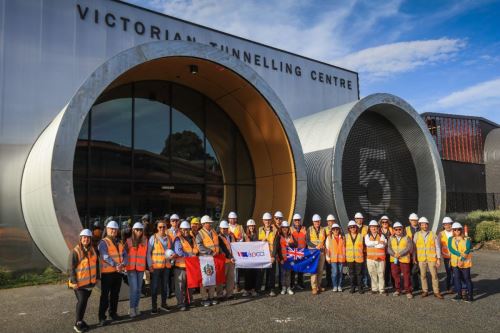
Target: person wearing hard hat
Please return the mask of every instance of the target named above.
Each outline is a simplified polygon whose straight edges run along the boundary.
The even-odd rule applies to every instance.
[[[342,292],[342,285],[343,275],[342,271],[346,260],[345,245],[345,239],[341,232],[340,225],[333,223],[329,232],[327,235],[325,249],[326,262],[330,264],[331,270],[331,284],[334,292]]]
[[[219,223],[219,241],[221,252],[225,254],[226,259],[225,264],[225,285],[217,285],[217,295],[220,300],[224,299],[227,300],[233,298],[234,285],[235,279],[235,261],[232,252],[231,243],[236,241],[235,237],[229,230],[230,224],[224,220]]]
[[[327,282],[326,287],[328,288],[332,288],[331,265],[327,260],[325,260],[326,280]],[[331,232],[332,225],[335,223],[335,219],[334,215],[330,214],[329,214],[326,219],[327,225],[324,229],[325,229],[325,234],[328,236]]]
[[[399,222],[395,222],[393,226],[394,230],[394,235],[390,236],[388,243],[388,253],[390,257],[391,272],[393,277],[395,291],[393,295],[398,297],[401,293],[401,272],[403,276],[404,287],[406,291],[407,298],[411,299],[413,298],[412,291],[412,287],[410,277],[410,268],[412,245],[412,241],[410,237],[403,234],[403,225]]]
[[[119,226],[117,222],[113,221],[109,221],[106,226],[106,235],[98,244],[101,272],[101,292],[98,315],[100,325],[103,326],[107,324],[106,317],[106,312],[109,306],[109,315],[113,321],[119,318],[117,314],[118,301],[122,280],[122,274],[125,270],[127,264],[124,260],[124,249],[122,244],[118,239]]]
[[[388,295],[385,291],[385,280],[384,276],[385,272],[385,268],[386,248],[387,240],[379,231],[379,223],[375,220],[371,220],[369,224],[369,232],[364,238],[366,250],[366,257],[367,267],[371,281],[371,290],[372,294]]]
[[[193,217],[190,222],[191,225],[190,226],[191,228],[190,233],[192,237],[196,237],[200,228],[200,219],[197,217]]]
[[[433,293],[436,298],[444,299],[439,290],[439,282],[437,272],[438,267],[439,269],[441,254],[440,243],[437,237],[433,232],[429,230],[429,222],[426,217],[421,217],[418,221],[421,230],[414,234],[413,240],[416,250],[416,261],[418,262],[420,273],[420,278],[423,292],[421,297],[427,297],[429,293],[427,278],[427,269],[430,272],[432,281]]]
[[[311,286],[313,295],[317,295],[320,291],[324,291],[321,287],[322,276],[323,272],[323,268],[325,261],[325,244],[326,236],[325,231],[323,227],[321,227],[321,218],[318,214],[314,214],[312,218],[313,225],[307,229],[306,237],[306,241],[309,249],[318,249],[320,252],[320,257],[317,270],[315,274],[311,274]]]
[[[418,222],[419,218],[417,214],[411,213],[409,216],[409,225],[405,229],[405,234],[413,241],[414,236],[419,230],[420,232],[420,227]],[[410,266],[411,274],[411,280],[413,291],[418,291],[421,289],[421,285],[419,273],[418,265],[414,264],[414,260],[411,260]],[[412,253],[413,257],[416,253]],[[416,249],[412,248],[413,252]]]
[[[179,225],[180,218],[179,217],[177,214],[172,214],[170,217],[170,227],[167,231],[167,233],[172,243],[175,239],[180,234]]]
[[[453,221],[449,216],[445,216],[442,221],[443,230],[439,233],[439,237],[441,250],[441,254],[443,261],[446,273],[446,289],[448,293],[452,293],[453,275],[453,271],[450,264],[450,260],[451,256],[450,252],[448,248],[448,242],[449,238],[453,237],[453,233],[452,228]]]
[[[453,272],[456,295],[452,300],[456,301],[464,299],[465,302],[473,302],[473,286],[470,273],[472,265],[471,243],[470,238],[464,235],[462,225],[457,222],[452,224],[453,237],[448,238],[448,248],[451,256],[450,261]],[[464,280],[467,287],[467,296],[463,297],[462,294],[462,283]]]
[[[129,289],[129,300],[130,308],[129,313],[131,318],[140,315],[139,304],[141,294],[143,278],[146,267],[147,244],[147,240],[144,236],[144,227],[142,223],[136,222],[132,228],[132,236],[127,239],[124,245],[125,256],[127,263],[126,267]]]
[[[221,252],[219,242],[219,237],[212,227],[213,219],[207,215],[204,215],[201,219],[202,228],[200,229],[198,234],[196,237],[196,242],[200,252],[200,255],[211,256],[217,255]],[[202,299],[202,305],[205,306],[215,305],[219,302],[214,298],[215,290],[215,286],[203,286],[200,288],[200,292]]]
[[[358,226],[359,234],[360,232],[363,237],[368,233],[368,226],[364,225],[364,217],[362,213],[358,212],[357,212],[354,217],[354,220]]]
[[[146,238],[147,240],[155,232],[153,223],[151,222],[149,214],[146,214],[141,217],[141,223],[143,224],[144,228],[144,235]]]
[[[380,218],[379,222],[380,228],[380,233],[386,238],[387,242],[394,233],[393,227],[391,226],[391,222],[388,216],[386,215],[385,215]],[[385,282],[385,286],[387,289],[390,285],[394,286],[394,283],[392,279],[390,260],[390,256],[388,254],[387,249],[388,251],[388,246],[386,246],[386,251],[385,270],[384,274]]]
[[[241,269],[241,273],[243,274],[244,278],[244,289],[242,293],[242,297],[248,297],[250,294],[254,297],[258,295],[258,291],[260,291],[260,287],[256,288],[261,284],[257,281],[260,279],[260,271],[256,269]],[[244,242],[252,242],[259,241],[259,234],[258,234],[255,221],[253,219],[249,219],[246,224],[246,231],[244,237]]]
[[[277,233],[274,226],[271,223],[272,218],[271,214],[267,212],[263,214],[262,221],[264,225],[259,228],[258,237],[260,241],[268,242],[269,250],[271,255],[272,267],[261,270],[257,286],[257,291],[260,291],[261,285],[263,281],[265,274],[265,287],[266,291],[269,291],[269,296],[273,297],[277,295],[274,290],[275,286],[275,278],[276,266],[277,264],[274,255],[274,246]]]
[[[97,252],[97,248],[98,244],[102,238],[102,230],[99,219],[94,222],[92,233],[92,245]]]
[[[238,223],[238,217],[236,213],[232,211],[228,214],[229,232],[234,235],[235,241],[240,242],[242,242],[244,237],[244,233],[243,226],[239,224]],[[239,291],[240,287],[240,270],[235,268],[235,276],[236,290]]]
[[[127,220],[122,222],[120,233],[120,240],[124,245],[128,238],[132,236],[132,230],[131,219],[129,219]]]
[[[306,236],[307,232],[306,227],[302,225],[302,219],[300,214],[296,213],[293,216],[293,225],[290,230],[295,241],[298,249],[304,249],[307,247]],[[292,270],[291,273],[291,285],[290,283],[292,289],[305,290],[304,281],[304,273],[300,272],[296,272]],[[295,275],[297,275],[297,283],[295,283]]]
[[[79,235],[79,243],[74,247],[69,256],[68,271],[69,280],[68,281],[68,287],[74,290],[77,300],[74,329],[77,332],[83,332],[89,329],[89,327],[84,320],[88,300],[91,294],[93,288],[96,284],[100,274],[99,270],[98,257],[91,243],[92,239],[92,232],[88,229],[83,229]]]
[[[190,232],[191,226],[187,221],[183,221],[180,225],[180,234],[176,238],[174,242],[175,261],[174,276],[175,292],[177,301],[177,305],[180,311],[185,311],[193,302],[193,289],[187,289],[187,282],[185,258],[188,257],[198,256],[199,250],[194,238]]]
[[[284,214],[280,211],[276,211],[273,217],[274,218],[274,222],[273,227],[277,236],[280,232],[281,224],[284,219]],[[278,273],[278,288],[282,290],[282,269],[280,264],[276,262],[276,269],[274,270],[275,274]],[[279,259],[276,256],[275,260]]]
[[[294,293],[291,287],[291,269],[286,269],[284,265],[287,258],[288,251],[288,247],[295,248],[297,245],[290,230],[289,223],[286,221],[282,221],[280,231],[278,237],[276,237],[275,252],[277,258],[281,267],[282,276],[281,277],[282,281],[281,282],[282,287],[281,291],[281,295],[290,294],[288,295],[293,295]]]
[[[151,314],[155,315],[159,313],[157,304],[158,292],[161,291],[161,308],[168,312],[167,299],[170,290],[170,273],[172,265],[170,260],[172,256],[172,243],[167,233],[167,224],[165,221],[159,220],[156,226],[157,232],[150,237],[148,242],[147,261],[151,277],[151,297],[152,307]],[[171,254],[169,255],[167,259],[167,253]]]
[[[364,255],[364,244],[363,237],[359,231],[359,227],[357,223],[352,220],[348,222],[348,232],[345,236],[346,260],[347,266],[349,271],[349,275],[351,280],[351,284],[350,293],[354,293],[356,291],[356,287],[358,287],[360,295],[364,293],[363,288],[361,284],[361,275],[363,264],[365,260]]]
[[[355,221],[358,227],[358,233],[360,233],[363,238],[364,240],[364,238],[368,232],[368,226],[364,225],[364,217],[362,213],[358,212],[357,212],[354,217],[354,221]],[[365,255],[364,261],[362,264],[361,273],[361,277],[362,287],[367,288],[371,287],[370,286],[370,278],[367,267],[366,252]]]

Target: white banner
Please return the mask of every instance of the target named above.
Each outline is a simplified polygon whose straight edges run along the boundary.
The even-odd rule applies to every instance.
[[[268,268],[272,266],[270,253],[268,243],[266,242],[231,242],[232,253],[235,260],[236,268]]]
[[[212,256],[200,256],[199,258],[202,277],[202,285],[205,286],[215,286],[216,284],[216,273],[214,259]]]

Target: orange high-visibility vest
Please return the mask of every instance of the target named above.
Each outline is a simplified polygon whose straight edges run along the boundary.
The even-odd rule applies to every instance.
[[[85,256],[83,252],[79,245],[78,245],[72,250],[77,253],[78,260],[78,264],[75,270],[76,272],[76,285],[78,287],[79,288],[87,286],[91,284],[95,284],[97,279],[97,256],[93,248],[91,246]],[[68,281],[68,286],[72,287],[76,286],[71,281]]]
[[[122,252],[123,254],[123,246],[121,242],[118,243],[118,249],[113,242],[113,241],[106,237],[106,238],[102,239],[106,244],[109,257],[117,264],[121,264],[123,261]],[[110,265],[100,257],[101,273],[104,274],[112,273],[116,272],[116,268],[115,267]]]
[[[202,241],[204,246],[212,251],[214,255],[220,253],[219,242],[218,236],[216,232],[212,229],[208,232],[204,229],[203,228],[199,230],[199,232],[202,236]]]
[[[229,224],[229,230],[234,236],[236,241],[240,241],[243,237],[244,233],[243,228],[241,225],[237,224],[233,225]]]
[[[306,234],[306,228],[302,226],[300,230],[298,230],[293,227],[291,227],[291,231],[292,235],[296,242],[299,249],[303,249],[307,247]]]
[[[174,239],[180,235],[180,229],[175,229],[177,230],[173,231],[170,229],[168,229],[166,233],[170,239],[171,244],[172,243],[176,240]]]
[[[424,232],[420,231],[415,234],[417,257],[418,262],[426,262],[424,261],[432,262],[437,262],[436,246],[434,238],[434,233],[431,231],[429,231],[426,239],[424,239],[423,233]]]
[[[310,226],[309,229],[309,238],[312,244],[313,243],[316,247],[320,245],[320,244],[324,244],[326,237],[325,231],[324,228],[320,227],[318,232],[315,231],[317,230],[313,227],[315,226]]]
[[[266,238],[266,232],[264,228],[265,227],[260,227],[259,230],[259,234],[258,239],[261,241],[265,241],[268,243],[270,251],[271,256],[272,256],[274,244],[274,241],[276,234],[273,228],[270,228],[270,229],[268,234]]]
[[[327,253],[327,261],[330,263],[346,263],[346,253],[345,242],[344,238],[340,235],[336,237],[333,235],[327,237],[328,246]]]
[[[224,243],[224,244],[228,250],[231,254],[232,256],[232,253],[231,242],[235,242],[235,237],[231,232],[229,233],[230,241],[228,241],[226,237],[221,232],[220,236]],[[226,259],[225,263],[230,263],[231,261],[231,259],[227,258]]]
[[[158,233],[153,235],[154,239],[154,243],[151,255],[151,259],[153,263],[153,269],[158,269],[171,268],[171,265],[170,260],[167,260],[165,253],[167,249],[172,249],[171,248],[171,244],[170,237],[166,236],[167,244],[167,248],[166,250],[163,245],[162,243],[159,239]]]
[[[374,260],[385,260],[385,248],[381,248],[369,247],[367,245],[366,249],[367,255],[367,259]],[[379,233],[374,239],[371,233],[369,235],[369,239],[372,241],[380,241],[381,237]]]
[[[136,271],[141,272],[145,271],[146,267],[147,244],[144,237],[135,249],[133,246],[132,238],[127,238],[127,248],[128,252],[127,254],[128,262],[126,268],[127,271]]]
[[[294,240],[292,235],[290,233],[289,236],[285,237],[282,235],[280,235],[280,244],[281,252],[283,260],[286,260],[287,258],[287,247],[293,247],[294,245]]]
[[[193,246],[183,237],[179,235],[178,239],[180,240],[182,247],[183,251],[191,256],[195,256],[198,255],[199,251],[198,247],[193,237],[193,240],[192,238]],[[175,262],[175,266],[181,268],[185,268],[186,266],[184,257],[176,257]]]
[[[398,241],[396,236],[392,236],[390,239],[391,245],[392,248],[395,253],[399,253],[404,249],[407,247],[409,241],[410,243],[412,239],[407,236],[401,236],[400,240]],[[409,252],[404,256],[399,258],[398,261],[402,263],[410,263],[410,252]],[[391,256],[390,257],[390,262],[394,263],[395,261],[395,257]]]
[[[455,254],[451,253],[451,256],[450,263],[452,267],[466,268],[470,268],[472,265],[472,254],[470,253],[465,256],[465,260],[460,261],[460,256],[456,256]],[[466,244],[467,240],[465,239],[457,240],[455,236],[451,241],[451,245],[454,250],[459,252],[462,253],[466,251]]]
[[[356,237],[353,242],[350,234],[348,232],[345,236],[346,244],[346,261],[348,262],[352,262],[363,263],[364,261],[363,244],[364,244],[363,240],[363,236],[359,233],[356,234]]]
[[[448,238],[449,238],[446,234],[445,230],[442,230],[440,233],[439,240],[440,238],[441,251],[442,257],[448,259],[452,257],[448,248]]]

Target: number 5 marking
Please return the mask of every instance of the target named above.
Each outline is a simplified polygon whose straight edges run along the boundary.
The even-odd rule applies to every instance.
[[[385,175],[379,169],[374,169],[367,173],[367,161],[370,159],[375,159],[386,160],[386,151],[379,149],[365,148],[361,148],[360,153],[360,166],[359,173],[360,185],[367,188],[370,181],[376,181],[381,185],[382,191],[382,200],[377,204],[371,204],[366,193],[358,198],[363,209],[373,215],[377,215],[386,214],[390,203],[391,197],[390,185]]]

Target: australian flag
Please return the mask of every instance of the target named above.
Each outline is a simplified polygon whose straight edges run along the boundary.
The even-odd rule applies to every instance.
[[[320,256],[320,251],[316,249],[303,249],[287,247],[287,258],[284,264],[285,269],[290,269],[296,272],[309,273],[316,274]]]

